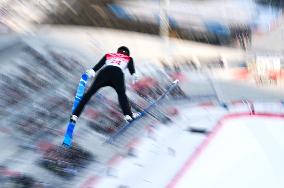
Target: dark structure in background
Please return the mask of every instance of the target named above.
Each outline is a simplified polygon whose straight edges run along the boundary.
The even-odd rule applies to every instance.
[[[5,1],[0,1],[0,11],[1,19],[21,29],[25,23],[40,24],[76,25],[98,27],[117,29],[151,34],[156,35],[160,34],[159,15],[154,16],[151,18],[144,17],[138,18],[128,13],[127,9],[120,5],[124,3],[119,0],[70,0],[66,1],[60,0],[38,0],[20,1],[9,0]],[[233,25],[231,27],[217,21],[204,20],[204,23],[199,25],[184,24],[180,24],[169,16],[169,33],[170,37],[217,45],[234,46],[237,44],[244,49],[249,43],[243,41],[250,41],[250,39],[243,39],[251,36],[250,26]],[[28,13],[36,9],[33,15]],[[135,4],[135,0],[130,1]]]
[[[157,34],[159,33],[159,28],[156,24],[143,23],[143,24],[136,22],[129,22],[128,20],[117,18],[116,16],[108,7],[109,4],[113,4],[116,2],[113,0],[79,0],[71,4],[69,4],[72,9],[68,8],[59,9],[60,12],[51,12],[48,16],[47,20],[43,21],[46,23],[55,24],[78,25],[111,28],[135,31],[144,33]]]
[[[113,5],[117,2],[114,0],[79,0],[69,4],[70,6],[62,5],[63,8],[59,8],[57,12],[49,12],[47,19],[43,23],[52,24],[57,24],[90,26],[119,29],[138,32],[158,35],[160,30],[158,24],[152,23],[145,21],[140,21],[128,19],[124,17],[119,17],[110,9],[110,5]],[[212,28],[212,23],[209,23],[211,30],[203,31],[197,30],[193,28],[189,29],[185,29],[178,27],[173,22],[170,26],[170,36],[175,38],[179,38],[189,40],[205,43],[220,45],[232,45],[236,39],[239,39],[234,35],[230,35],[230,28],[228,29],[229,33],[224,33],[224,28],[219,27],[222,25],[216,25]],[[240,31],[243,28],[239,28]]]
[[[269,5],[280,7],[284,7],[284,0],[257,0],[258,3]]]

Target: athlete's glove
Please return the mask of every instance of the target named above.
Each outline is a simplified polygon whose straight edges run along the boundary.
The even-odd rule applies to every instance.
[[[132,84],[135,84],[138,80],[138,76],[135,72],[132,76]]]
[[[88,69],[87,71],[86,69],[86,74],[87,74],[89,78],[93,78],[95,75],[95,71],[92,69]]]

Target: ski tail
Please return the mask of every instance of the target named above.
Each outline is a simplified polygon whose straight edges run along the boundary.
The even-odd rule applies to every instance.
[[[175,89],[179,82],[179,80],[174,80],[176,81],[173,81],[164,93],[157,99],[149,104],[145,109],[141,111],[139,116],[134,119],[133,121],[124,123],[119,130],[108,138],[105,142],[110,144],[112,143],[129,128],[132,126],[135,121],[141,118],[150,112],[148,111],[153,108],[164,98],[174,89]]]

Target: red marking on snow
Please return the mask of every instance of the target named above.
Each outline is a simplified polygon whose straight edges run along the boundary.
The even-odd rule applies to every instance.
[[[188,159],[182,167],[176,174],[166,187],[167,188],[174,188],[180,180],[185,174],[185,173],[189,171],[198,158],[207,147],[222,127],[225,125],[224,122],[230,119],[238,118],[243,117],[258,117],[277,118],[284,118],[284,114],[263,113],[257,113],[253,115],[249,113],[235,113],[237,114],[232,114],[226,115],[219,120],[209,135],[197,148],[194,152]]]
[[[88,178],[86,182],[84,182],[82,186],[79,187],[82,188],[92,188],[98,183],[101,178],[98,176],[94,176],[96,175],[92,176],[89,178]]]
[[[122,161],[123,158],[124,157],[118,154],[115,155],[109,160],[107,164],[109,165],[107,166],[113,166],[118,164],[118,163]]]
[[[127,145],[127,148],[133,148],[138,147],[136,146],[140,143],[140,139],[138,138],[134,138],[134,139],[130,141]]]

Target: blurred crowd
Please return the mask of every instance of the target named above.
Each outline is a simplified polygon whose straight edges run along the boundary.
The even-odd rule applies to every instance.
[[[79,171],[81,170],[90,163],[93,159],[93,158],[92,154],[86,151],[78,146],[73,146],[69,149],[59,146],[50,147],[43,155],[39,162],[40,165],[45,168],[62,177],[67,178],[71,178],[78,174]]]

